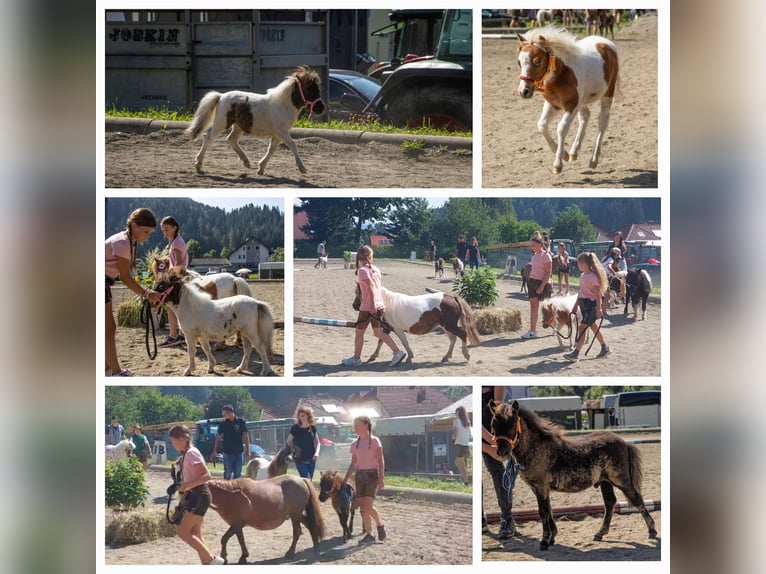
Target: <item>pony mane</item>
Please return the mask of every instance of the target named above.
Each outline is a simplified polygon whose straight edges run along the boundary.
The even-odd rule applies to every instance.
[[[537,431],[546,437],[555,440],[562,439],[565,432],[564,427],[543,418],[535,413],[520,406],[519,411],[519,415],[526,423],[529,427]]]
[[[580,49],[577,44],[578,40],[576,36],[564,29],[549,25],[544,27],[534,29],[525,35],[526,39],[531,43],[539,46],[552,48],[556,57],[560,59],[566,64],[577,58],[580,53]]]

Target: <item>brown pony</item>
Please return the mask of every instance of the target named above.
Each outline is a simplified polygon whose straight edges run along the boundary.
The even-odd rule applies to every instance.
[[[528,291],[527,286],[528,281],[531,273],[532,265],[531,263],[527,263],[522,269],[520,273],[521,277],[521,285],[520,292]]]
[[[608,533],[617,498],[614,492],[614,486],[623,492],[632,506],[638,509],[647,524],[649,538],[656,538],[657,533],[654,521],[647,510],[641,493],[642,467],[640,452],[635,445],[627,443],[619,436],[609,431],[595,431],[586,436],[570,439],[563,436],[564,428],[543,419],[536,414],[520,408],[518,401],[511,403],[494,403],[490,405],[493,412],[491,427],[500,456],[513,458],[520,467],[520,474],[535,494],[543,527],[543,535],[539,550],[546,550],[554,543],[557,530],[551,510],[550,491],[578,492],[590,487],[600,487],[605,507],[603,523],[593,539],[599,541]]]
[[[320,502],[325,502],[329,497],[332,505],[338,516],[343,532],[344,541],[352,538],[354,515],[358,505],[353,488],[350,484],[343,485],[343,480],[337,472],[328,470],[321,475],[320,482],[320,489],[319,498]]]
[[[221,557],[227,559],[227,544],[232,535],[236,535],[241,548],[240,564],[245,564],[249,554],[244,541],[243,528],[249,526],[261,530],[272,530],[278,528],[284,521],[291,519],[293,527],[293,541],[284,557],[291,557],[295,552],[297,542],[301,534],[301,523],[307,527],[311,535],[315,554],[319,555],[319,543],[326,533],[317,493],[310,480],[292,475],[285,475],[256,482],[245,477],[232,480],[211,480],[207,483],[212,496],[211,506],[230,526],[221,539]]]

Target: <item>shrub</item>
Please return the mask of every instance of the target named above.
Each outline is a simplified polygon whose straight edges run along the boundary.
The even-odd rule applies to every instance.
[[[106,461],[105,470],[105,502],[107,507],[120,510],[135,508],[144,503],[145,499],[150,492],[145,482],[145,475],[141,463],[137,457],[132,456],[125,460],[118,461],[110,460]]]
[[[470,305],[485,307],[494,305],[499,296],[496,286],[496,278],[492,269],[488,267],[482,267],[477,270],[472,270],[466,271],[465,275],[456,279],[453,285],[453,290],[467,301]]]
[[[344,262],[345,262],[349,263],[354,262],[356,254],[355,252],[347,250],[343,252],[343,256]]]

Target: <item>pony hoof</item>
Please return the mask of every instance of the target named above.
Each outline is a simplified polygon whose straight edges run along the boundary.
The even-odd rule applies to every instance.
[[[569,154],[569,155],[567,158],[565,155],[565,160],[571,162],[573,162],[577,160],[578,156],[577,152],[573,154]]]
[[[562,171],[562,167],[553,166],[551,170],[552,173],[557,175],[561,173]]]
[[[257,172],[257,175],[264,175],[264,168],[259,168]]]
[[[656,539],[657,537],[657,532],[655,531],[650,531],[648,537],[650,539]]]
[[[308,170],[304,167],[300,167],[299,169],[300,173],[304,174],[307,173]]]
[[[186,369],[183,374],[183,376],[192,376],[192,371],[188,369]]]
[[[569,160],[570,162],[570,155],[568,152],[564,152],[563,156],[563,160],[568,162]]]
[[[598,162],[596,161],[592,161],[592,159],[589,163],[589,167],[592,168],[596,168],[598,164]]]
[[[596,541],[601,541],[603,540],[603,536],[601,533],[597,533],[594,537],[593,540]]]
[[[249,161],[244,161],[243,163],[246,168],[250,169],[251,167],[251,165]]]
[[[247,557],[243,556],[239,558],[238,564],[242,565],[246,565],[247,563]],[[228,564],[228,562],[224,562],[227,564]]]
[[[549,547],[549,545],[547,542],[543,541],[541,541],[539,546],[539,550],[543,551],[547,551]]]

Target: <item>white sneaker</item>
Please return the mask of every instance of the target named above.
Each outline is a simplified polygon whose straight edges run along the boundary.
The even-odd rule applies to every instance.
[[[342,359],[341,365],[346,366],[351,366],[358,367],[362,365],[362,363],[361,359],[358,359],[352,356],[352,357]]]
[[[406,353],[402,350],[400,348],[400,350],[396,352],[393,356],[391,361],[389,365],[391,367],[397,366],[406,356]]]
[[[219,556],[215,556],[208,564],[209,565],[224,565],[226,562],[223,558]]]
[[[520,337],[523,339],[530,339],[538,337],[536,331],[529,330]]]

